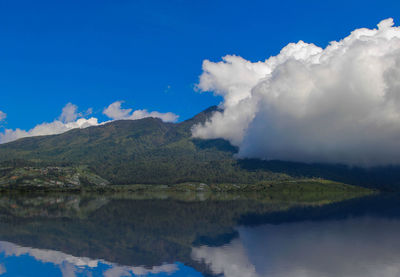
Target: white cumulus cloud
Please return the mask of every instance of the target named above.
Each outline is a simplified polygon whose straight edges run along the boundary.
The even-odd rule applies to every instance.
[[[237,56],[225,56],[221,62],[204,61],[203,70],[198,86],[200,91],[211,91],[225,98],[221,104],[223,111],[215,113],[209,122],[203,125],[193,126],[193,136],[203,138],[225,138],[235,145],[239,146],[239,156],[294,161],[340,163],[352,165],[373,166],[400,163],[400,28],[394,26],[393,19],[386,19],[379,23],[376,29],[356,29],[347,37],[339,41],[333,41],[325,49],[302,41],[288,44],[277,56],[273,56],[262,62],[253,63]]]
[[[65,105],[60,116],[52,122],[48,123],[47,122],[36,125],[35,127],[29,130],[15,129],[9,129],[5,128],[0,134],[0,144],[10,142],[22,138],[36,136],[51,135],[60,134],[76,128],[86,128],[92,126],[96,126],[120,119],[131,119],[129,120],[141,119],[147,117],[154,117],[159,118],[166,122],[177,122],[178,116],[172,113],[161,113],[156,111],[150,112],[143,110],[122,109],[121,106],[122,101],[118,101],[113,103],[106,108],[103,113],[112,119],[101,123],[97,117],[84,118],[94,112],[91,108],[83,113],[79,113],[76,105],[69,103]],[[0,111],[0,121],[6,117],[6,114]]]
[[[62,109],[62,113],[59,118],[59,120],[66,123],[75,121],[77,119],[78,115],[77,111],[78,109],[79,108],[75,105],[71,103],[67,103],[65,107]]]
[[[26,131],[27,130],[22,130],[18,128],[14,130],[12,129],[5,129],[3,133],[0,133],[0,143],[4,143],[16,140],[20,138],[36,136],[51,135],[60,134],[76,128],[84,128],[99,125],[97,118],[92,118],[87,119],[81,118],[73,122],[66,123],[56,120],[50,123],[43,123],[36,126],[30,130]]]
[[[5,143],[26,137],[60,134],[76,128],[84,128],[99,125],[98,119],[93,117],[88,119],[80,117],[81,115],[77,113],[77,106],[69,103],[62,109],[62,113],[59,118],[49,123],[42,123],[37,125],[33,128],[29,130],[15,129],[5,129],[0,135],[0,143]]]
[[[178,115],[170,112],[164,113],[156,112],[158,111],[149,112],[145,109],[141,110],[137,110],[133,111],[132,109],[123,109],[121,106],[124,101],[116,101],[108,106],[108,107],[104,109],[103,114],[112,119],[115,120],[127,119],[132,120],[140,119],[148,117],[160,118],[162,120],[166,122],[176,122],[178,119]]]

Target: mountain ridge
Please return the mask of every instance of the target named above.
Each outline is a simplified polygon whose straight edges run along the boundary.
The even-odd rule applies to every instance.
[[[191,137],[191,129],[194,124],[205,122],[219,107],[213,106],[198,114],[192,118],[179,123],[167,123],[155,118],[147,118],[136,120],[120,120],[97,126],[71,130],[65,133],[56,135],[26,138],[0,145],[0,162],[6,163],[15,160],[47,166],[52,165],[86,165],[95,173],[114,184],[128,184],[132,183],[155,184],[163,183],[167,184],[184,182],[189,181],[226,183],[253,183],[259,181],[277,179],[288,179],[288,175],[264,171],[252,172],[240,169],[232,156],[238,149],[223,139],[204,140]]]
[[[238,148],[223,139],[201,139],[192,137],[191,129],[193,125],[206,122],[214,112],[222,110],[215,105],[189,119],[178,123],[166,123],[157,118],[145,118],[137,120],[119,120],[96,126],[89,127],[82,129],[74,129],[64,133],[55,135],[24,138],[15,141],[0,145],[0,163],[3,167],[28,165],[41,166],[71,166],[76,167],[83,166],[97,175],[113,184],[174,184],[186,182],[193,182],[243,184],[251,184],[274,181],[305,178],[322,178],[350,184],[391,190],[400,188],[400,167],[396,166],[365,169],[340,165],[312,164],[278,161],[266,161],[254,159],[235,159]]]

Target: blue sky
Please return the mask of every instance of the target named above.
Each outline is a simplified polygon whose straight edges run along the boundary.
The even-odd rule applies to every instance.
[[[331,41],[341,39],[357,28],[364,27],[373,28],[384,18],[393,17],[396,23],[399,19],[400,3],[396,1],[237,1],[228,0],[172,1],[95,0],[41,1],[1,0],[0,5],[0,110],[8,114],[3,127],[29,129],[42,122],[50,122],[59,116],[63,107],[69,102],[78,106],[81,111],[93,108],[94,116],[102,118],[103,108],[118,100],[123,100],[126,108],[155,110],[162,112],[175,112],[183,120],[188,118],[211,105],[218,104],[222,100],[209,94],[200,94],[193,89],[199,77],[203,60],[219,61],[223,55],[235,54],[252,61],[264,60],[271,55],[276,55],[287,43],[302,40],[324,47]]]

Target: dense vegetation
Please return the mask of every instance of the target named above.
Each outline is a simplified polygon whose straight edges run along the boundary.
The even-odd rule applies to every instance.
[[[115,184],[130,184],[134,183],[149,184],[168,184],[192,181],[211,183],[253,183],[268,180],[279,180],[290,179],[287,175],[264,170],[249,171],[241,168],[232,155],[238,150],[223,139],[209,140],[195,139],[191,137],[191,128],[195,123],[204,122],[217,107],[212,107],[193,118],[178,124],[164,123],[160,119],[148,118],[137,120],[127,120],[117,121],[100,126],[83,129],[76,129],[60,135],[26,138],[0,146],[0,162],[3,162],[3,166],[21,166],[25,165],[44,166],[56,166],[87,165],[93,172]]]
[[[361,185],[383,189],[395,189],[400,188],[400,167],[391,167],[371,168],[367,169],[337,165],[293,163],[280,161],[265,161],[250,159],[235,159],[234,155],[238,149],[223,139],[204,140],[191,137],[191,129],[194,124],[205,122],[217,108],[211,107],[188,120],[177,124],[163,122],[159,119],[149,118],[138,120],[127,120],[115,121],[104,125],[82,129],[76,129],[60,135],[27,138],[6,144],[0,145],[0,169],[15,168],[26,166],[40,167],[53,166],[75,167],[84,166],[91,172],[109,181],[113,184],[174,184],[186,182],[222,183],[237,184],[257,184],[267,181],[280,181],[303,178],[322,178],[357,185]]]

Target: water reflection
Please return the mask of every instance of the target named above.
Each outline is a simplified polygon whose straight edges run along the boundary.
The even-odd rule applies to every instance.
[[[178,263],[174,264],[166,264],[159,266],[154,266],[150,268],[129,266],[123,266],[102,260],[95,260],[85,257],[76,257],[59,251],[38,249],[28,247],[24,247],[8,242],[3,242],[0,242],[0,254],[3,262],[0,268],[0,274],[13,274],[23,276],[37,276],[37,272],[31,272],[29,268],[23,267],[15,268],[15,263],[21,264],[21,261],[32,263],[44,270],[41,274],[46,275],[50,273],[57,274],[57,269],[53,273],[54,268],[59,268],[59,273],[63,276],[87,276],[100,275],[108,277],[125,276],[142,276],[171,274],[186,270],[184,266]]]
[[[357,277],[381,276],[385,277],[400,276],[400,242],[397,238],[400,228],[400,202],[397,197],[373,196],[360,199],[311,201],[309,197],[283,200],[241,195],[213,195],[206,198],[190,195],[171,196],[131,195],[108,195],[63,194],[59,195],[0,195],[0,276],[169,276],[284,277],[348,276]]]
[[[323,276],[330,277],[344,276],[361,277],[374,277],[378,276],[389,277],[400,276],[400,221],[396,219],[364,217],[339,220],[312,222],[303,222],[275,225],[266,225],[255,227],[238,227],[239,237],[228,244],[220,247],[213,247],[203,246],[193,248],[192,256],[195,260],[204,262],[209,265],[213,273],[231,277],[241,276],[258,277],[264,276],[273,277],[283,276],[290,277],[319,277]]]

